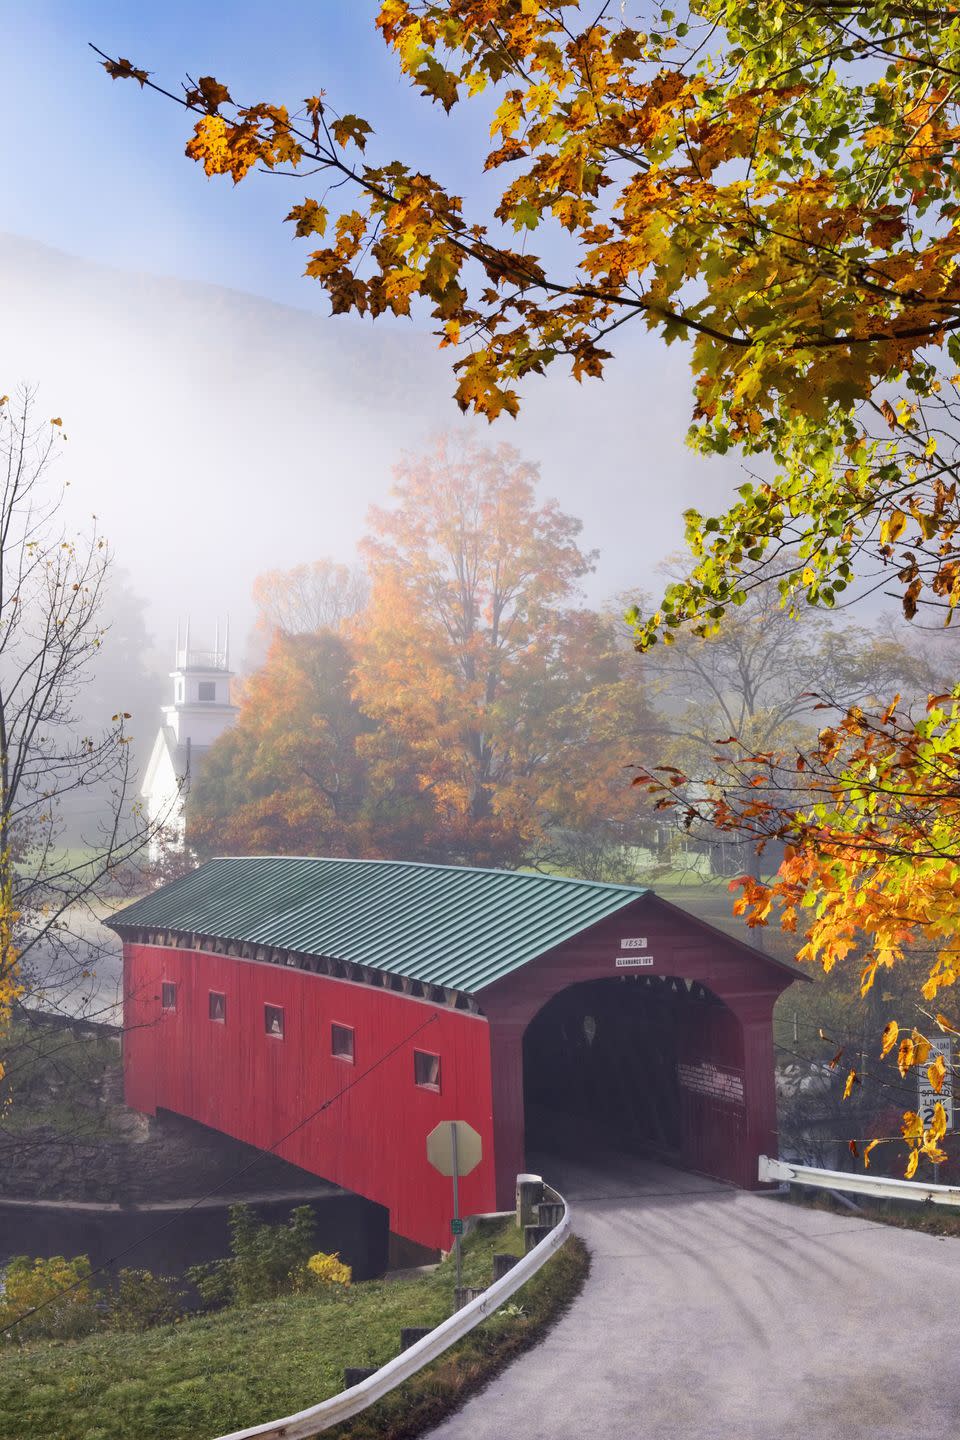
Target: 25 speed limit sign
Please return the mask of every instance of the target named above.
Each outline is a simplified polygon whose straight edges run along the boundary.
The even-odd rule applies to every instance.
[[[935,1106],[938,1100],[943,1106],[945,1112],[948,1133],[954,1129],[953,1098],[952,1045],[950,1036],[939,1036],[930,1040],[931,1049],[927,1063],[917,1067],[918,1083],[918,1112],[925,1128],[932,1123]],[[947,1069],[939,1095],[930,1083],[927,1073],[930,1064],[936,1059],[941,1054]]]

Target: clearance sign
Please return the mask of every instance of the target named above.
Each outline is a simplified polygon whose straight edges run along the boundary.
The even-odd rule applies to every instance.
[[[630,952],[618,955],[615,959],[615,968],[620,969],[645,968],[654,966],[654,957],[650,954],[636,953],[647,949],[648,942],[646,937],[622,939],[620,943],[621,951]]]

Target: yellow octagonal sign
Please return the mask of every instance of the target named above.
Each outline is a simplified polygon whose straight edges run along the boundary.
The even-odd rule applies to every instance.
[[[437,1125],[427,1137],[427,1157],[430,1164],[443,1175],[452,1176],[455,1172],[462,1177],[469,1174],[482,1160],[482,1139],[478,1132],[465,1121],[445,1121]]]

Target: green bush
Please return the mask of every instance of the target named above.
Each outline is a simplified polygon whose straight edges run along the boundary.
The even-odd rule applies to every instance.
[[[295,1290],[302,1282],[304,1270],[313,1252],[315,1218],[310,1205],[295,1207],[287,1221],[271,1225],[258,1219],[248,1205],[238,1204],[230,1208],[230,1258],[189,1268],[186,1276],[196,1287],[204,1304],[211,1307],[229,1303],[250,1304]]]
[[[12,1258],[6,1266],[0,1298],[0,1340],[21,1341],[31,1338],[70,1338],[87,1333],[97,1327],[98,1315],[89,1259],[83,1255],[69,1260],[61,1256],[37,1258],[20,1255]],[[6,1329],[14,1320],[20,1320],[14,1329]]]
[[[108,1323],[114,1329],[139,1331],[158,1325],[172,1323],[180,1313],[183,1291],[173,1278],[155,1275],[147,1269],[124,1269],[119,1270],[116,1289],[110,1305]]]

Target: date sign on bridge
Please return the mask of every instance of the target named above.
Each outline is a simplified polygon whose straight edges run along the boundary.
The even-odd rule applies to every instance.
[[[461,1247],[463,1224],[459,1209],[459,1179],[473,1171],[482,1159],[482,1137],[466,1121],[442,1121],[427,1136],[426,1149],[428,1162],[441,1174],[453,1178],[453,1214],[451,1222],[451,1231],[454,1237],[456,1268],[456,1288],[459,1296],[462,1286],[462,1260]]]

